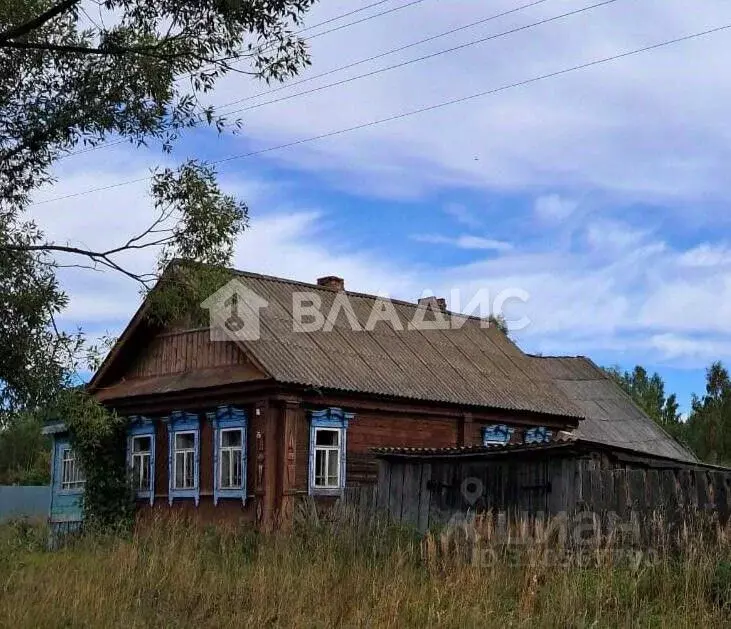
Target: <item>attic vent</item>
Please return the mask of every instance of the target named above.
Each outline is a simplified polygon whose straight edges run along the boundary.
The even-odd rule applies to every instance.
[[[336,276],[326,276],[317,279],[317,285],[322,287],[329,288],[334,290],[343,291],[345,288],[344,279]]]
[[[418,305],[424,307],[430,307],[433,309],[437,309],[444,312],[447,310],[446,298],[439,298],[432,296],[421,298],[418,301]]]

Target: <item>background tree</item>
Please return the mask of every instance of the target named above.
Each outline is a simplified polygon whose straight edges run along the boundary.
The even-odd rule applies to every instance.
[[[706,392],[704,396],[693,396],[687,428],[688,441],[699,456],[706,461],[719,464],[731,464],[731,383],[728,370],[719,362],[715,362],[706,370]]]
[[[685,440],[684,424],[681,420],[676,394],[665,395],[665,384],[660,375],[656,372],[649,376],[645,368],[638,365],[631,372],[627,371],[622,372],[618,367],[605,368],[606,372],[627,392],[644,412],[676,439],[681,441]]]

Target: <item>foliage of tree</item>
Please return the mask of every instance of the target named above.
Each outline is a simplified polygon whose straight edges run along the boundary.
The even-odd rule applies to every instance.
[[[715,362],[706,370],[706,393],[701,397],[694,395],[692,399],[691,410],[688,420],[686,433],[688,441],[700,458],[709,462],[720,464],[731,464],[731,381],[728,370],[719,362]]]
[[[50,455],[49,438],[42,435],[41,431],[43,423],[42,417],[37,414],[20,413],[6,428],[0,429],[0,485],[43,485],[48,484],[50,477]]]
[[[91,149],[110,140],[139,146],[153,142],[168,152],[186,129],[207,124],[220,131],[240,125],[217,115],[212,107],[201,105],[201,96],[213,90],[221,77],[234,72],[268,82],[283,80],[296,74],[310,62],[306,46],[296,31],[313,0],[101,0],[0,0],[0,171],[0,427],[5,427],[22,412],[31,413],[52,402],[55,395],[77,383],[73,371],[84,352],[83,335],[61,332],[54,322],[69,302],[56,278],[62,266],[86,266],[125,274],[149,290],[171,258],[225,265],[230,262],[234,239],[246,228],[248,209],[243,202],[221,192],[211,167],[193,159],[176,168],[154,170],[151,191],[155,212],[141,233],[121,235],[119,244],[102,251],[45,239],[42,226],[28,220],[28,209],[36,190],[54,181],[54,167],[58,160],[82,147]],[[196,290],[209,290],[213,279],[193,280],[189,274],[178,288],[185,294],[180,298],[170,286],[155,310],[156,317],[175,316],[181,300],[191,302]],[[159,268],[140,274],[124,266],[121,254],[149,247],[161,249]],[[85,209],[81,200],[76,211],[105,211],[99,207]]]
[[[154,169],[151,188],[154,210],[147,228],[136,234],[122,234],[118,244],[102,251],[44,237],[43,228],[28,219],[28,209],[37,190],[55,181],[54,166],[63,156],[110,142],[159,146],[168,153],[185,130],[205,124],[219,131],[240,128],[240,120],[228,121],[200,101],[228,73],[244,74],[267,82],[288,79],[309,64],[309,52],[296,30],[315,0],[71,0],[0,0],[0,288],[0,475],[8,482],[29,482],[48,459],[48,444],[39,431],[45,408],[54,407],[68,424],[88,477],[85,505],[89,517],[105,525],[125,513],[124,448],[118,446],[123,423],[78,390],[78,371],[98,366],[99,352],[86,344],[82,331],[67,333],[55,324],[69,302],[56,276],[63,266],[113,270],[141,283],[143,293],[151,289],[171,260],[229,265],[235,239],[247,225],[248,208],[243,202],[221,192],[213,168],[193,159],[176,168]],[[203,267],[178,265],[187,271],[167,274],[166,285],[156,292],[153,314],[158,319],[174,318],[191,303],[200,301],[223,277],[195,271]],[[160,249],[159,268],[140,274],[125,266],[121,254],[150,247]],[[99,207],[85,208],[81,199],[75,211],[105,211]]]
[[[616,367],[604,369],[635,401],[645,413],[674,437],[682,439],[683,427],[676,394],[666,395],[664,381],[658,373],[654,373],[650,376],[644,367],[638,365],[631,371],[622,371]]]

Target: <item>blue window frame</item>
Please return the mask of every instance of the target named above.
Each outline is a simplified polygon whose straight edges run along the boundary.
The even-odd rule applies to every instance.
[[[532,444],[547,443],[551,441],[553,434],[553,432],[545,427],[536,427],[525,431],[524,436],[524,444]]]
[[[503,424],[484,426],[482,432],[483,445],[505,445],[509,443],[514,432],[514,428]]]
[[[168,425],[169,440],[168,455],[169,502],[171,506],[176,498],[192,498],[198,507],[200,499],[200,424],[198,415],[176,411],[166,418]]]
[[[144,417],[132,416],[128,429],[127,462],[132,484],[134,488],[138,499],[148,499],[150,504],[154,504],[155,488],[155,425],[151,419]]]
[[[68,439],[60,439],[56,441],[54,461],[56,468],[56,477],[58,480],[58,493],[69,495],[83,494],[85,485],[85,477],[83,469],[79,460],[74,452]]]
[[[309,495],[341,495],[346,483],[347,428],[355,414],[345,412],[339,408],[331,408],[323,410],[311,412],[309,464]]]
[[[219,499],[241,499],[245,504],[247,488],[247,417],[243,410],[227,406],[221,406],[214,412],[208,413],[207,416],[213,427],[214,495],[214,504],[218,505]]]

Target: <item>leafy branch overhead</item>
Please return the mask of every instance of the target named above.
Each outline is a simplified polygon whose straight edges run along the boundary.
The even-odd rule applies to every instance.
[[[239,121],[226,120],[201,101],[225,75],[236,72],[265,82],[281,81],[296,74],[310,63],[308,51],[298,32],[312,0],[0,0],[0,189],[0,339],[0,424],[20,409],[37,410],[57,392],[79,381],[75,374],[84,351],[82,333],[66,334],[55,322],[69,303],[56,275],[64,267],[114,271],[140,282],[147,291],[172,259],[229,266],[236,237],[247,227],[248,206],[220,190],[213,170],[201,161],[188,161],[177,168],[160,168],[152,171],[152,215],[141,233],[119,234],[119,242],[100,248],[44,236],[43,225],[31,222],[26,214],[38,190],[58,178],[57,162],[77,150],[90,150],[111,140],[136,146],[154,144],[168,152],[187,129],[208,125],[219,131],[239,128]],[[142,272],[130,264],[129,253],[152,248],[159,251],[159,267]],[[210,284],[187,280],[177,301],[190,299],[192,287]],[[78,205],[58,212],[105,212],[104,207]],[[157,312],[158,317],[176,300],[169,295]],[[54,220],[63,226],[63,215]]]

